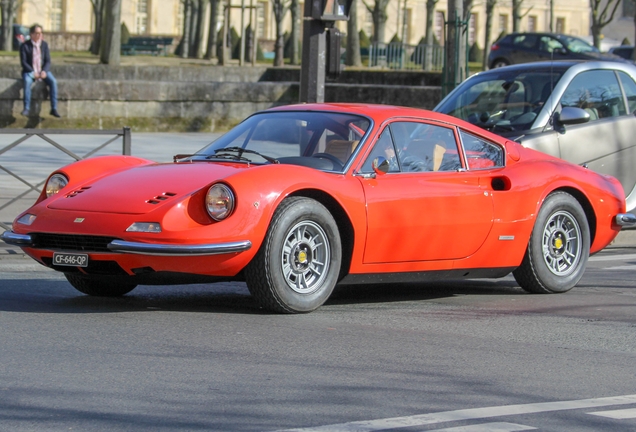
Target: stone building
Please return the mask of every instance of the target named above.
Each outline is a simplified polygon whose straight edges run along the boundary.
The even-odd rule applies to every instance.
[[[26,25],[40,23],[48,34],[60,33],[71,39],[74,34],[91,35],[94,24],[91,0],[25,0],[17,13],[16,22]],[[550,24],[550,0],[523,0],[520,31],[548,31],[552,28],[556,32],[585,36],[590,34],[590,11],[589,0],[570,0],[566,2],[554,2],[554,15]],[[132,35],[161,35],[179,37],[183,23],[183,0],[122,0],[122,19]],[[416,44],[424,37],[426,17],[426,0],[391,0],[387,10],[386,43],[396,35],[407,44]],[[275,25],[270,1],[254,0],[230,0],[232,26],[240,33],[241,21],[247,26],[253,20],[261,41],[273,40],[275,35]],[[485,0],[474,0],[469,27],[469,43],[484,48],[486,11]],[[512,6],[510,0],[499,0],[494,11],[490,44],[500,33],[512,31]],[[447,0],[439,0],[435,7],[434,27],[437,39],[443,41],[443,30],[447,7]],[[369,37],[373,32],[372,16],[360,0],[358,6],[358,25]],[[284,26],[290,29],[291,19],[288,12]],[[241,2],[246,7],[245,18],[241,20]],[[249,14],[249,5],[255,6],[255,14]],[[346,23],[340,22],[341,30],[346,30]],[[223,8],[219,8],[220,22],[223,15]]]

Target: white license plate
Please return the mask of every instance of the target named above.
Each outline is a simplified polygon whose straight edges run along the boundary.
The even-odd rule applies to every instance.
[[[89,258],[88,254],[67,253],[63,253],[55,252],[53,255],[53,265],[62,266],[83,267],[87,267]]]

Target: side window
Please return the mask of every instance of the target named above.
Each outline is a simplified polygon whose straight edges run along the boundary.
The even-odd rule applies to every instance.
[[[539,46],[540,50],[546,52],[551,53],[558,49],[564,48],[563,44],[562,44],[557,40],[551,37],[547,36],[541,36]]]
[[[504,157],[504,153],[502,148],[481,138],[468,133],[464,131],[460,131],[460,136],[465,153],[468,166],[469,169],[486,169],[503,166]]]
[[[619,78],[626,96],[630,114],[636,112],[636,84],[630,76],[623,72],[618,72]]]
[[[389,172],[399,172],[399,166],[397,161],[395,148],[389,127],[386,127],[381,134],[364,164],[362,168],[362,172],[373,172],[373,163],[376,158],[381,157],[389,161],[389,165],[390,167]]]
[[[512,42],[515,47],[523,49],[530,49],[534,48],[536,44],[537,36],[535,35],[529,35],[519,35],[514,38]]]
[[[409,136],[408,146],[400,150],[399,155],[400,164],[403,171],[452,171],[461,168],[461,164],[457,145],[454,134],[452,129],[440,126],[420,123],[411,123],[416,126]]]
[[[590,116],[590,121],[611,117],[614,117],[626,114],[625,103],[616,78],[614,71],[606,70],[594,70],[581,73],[574,78],[562,96],[561,103],[562,107],[576,107],[584,109]]]

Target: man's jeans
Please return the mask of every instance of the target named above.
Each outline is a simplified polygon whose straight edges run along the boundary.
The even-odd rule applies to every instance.
[[[24,110],[30,110],[31,97],[32,93],[32,85],[34,81],[34,72],[28,73],[23,73],[24,93]],[[49,88],[50,95],[51,109],[53,110],[57,110],[57,82],[54,76],[51,72],[47,72],[47,76],[43,80]]]

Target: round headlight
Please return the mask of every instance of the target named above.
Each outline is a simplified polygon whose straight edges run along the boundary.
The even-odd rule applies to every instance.
[[[221,184],[215,184],[208,189],[205,202],[208,214],[215,220],[218,221],[225,219],[231,214],[234,208],[235,202],[234,194],[228,186]]]
[[[49,179],[46,185],[46,193],[47,197],[56,194],[63,188],[68,184],[68,179],[64,175],[60,174],[53,174]]]

